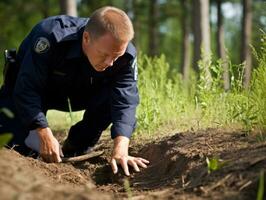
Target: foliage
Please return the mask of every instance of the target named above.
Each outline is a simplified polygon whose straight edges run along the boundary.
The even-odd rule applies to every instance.
[[[162,125],[167,123],[177,118],[178,114],[181,112],[188,102],[186,96],[187,96],[181,87],[181,77],[175,72],[171,71],[164,55],[160,57],[150,58],[145,55],[140,54],[139,56],[138,63],[140,76],[139,81],[139,85],[141,101],[138,111],[138,118],[139,130],[144,131],[150,133]]]
[[[12,136],[12,134],[10,133],[4,133],[0,135],[0,148],[4,147],[4,145],[5,145],[11,140]]]
[[[259,183],[257,195],[257,200],[263,200],[264,198],[263,199],[264,195],[264,172],[263,170],[260,172]]]
[[[130,183],[128,179],[126,177],[124,180],[124,188],[127,194],[129,200],[133,199],[132,198],[132,192],[130,187]]]
[[[240,23],[240,15],[229,18],[225,15],[224,26],[225,24],[225,46],[228,47],[229,57],[233,62],[229,62],[231,81],[231,88],[229,92],[223,92],[222,87],[221,75],[223,74],[221,61],[212,60],[214,56],[206,58],[205,56],[199,64],[202,66],[198,80],[198,74],[191,74],[190,81],[188,87],[184,87],[181,75],[177,71],[179,70],[180,56],[181,31],[179,18],[182,8],[177,1],[170,0],[168,1],[160,1],[159,5],[160,9],[159,25],[160,47],[160,51],[166,55],[153,58],[149,58],[143,54],[139,54],[139,69],[140,73],[139,84],[141,102],[137,112],[138,121],[139,126],[137,130],[138,133],[144,132],[151,133],[164,127],[171,126],[175,127],[179,130],[193,128],[200,128],[216,126],[225,126],[229,124],[241,124],[248,132],[254,128],[258,128],[265,129],[266,123],[266,87],[266,66],[265,37],[264,35],[262,48],[258,48],[259,44],[258,36],[259,28],[265,27],[265,18],[262,13],[265,11],[265,4],[259,1],[255,1],[253,6],[254,14],[253,44],[257,51],[254,55],[257,60],[257,64],[254,68],[251,86],[246,92],[242,87],[243,65],[237,65],[239,51],[237,50],[240,45],[240,26],[235,25]],[[40,0],[24,1],[12,0],[10,1],[4,0],[0,2],[0,20],[2,27],[0,31],[0,52],[7,48],[18,47],[20,43],[26,35],[37,22],[48,16],[59,14],[59,3],[52,0]],[[108,0],[99,1],[93,0],[82,0],[78,2],[79,15],[83,17],[89,16],[96,8],[106,5],[113,5],[123,9],[127,6],[125,2],[131,2],[129,13],[131,12],[134,24],[137,19],[139,24],[135,27],[136,37],[136,43],[144,53],[148,52],[148,42],[149,38],[148,27],[144,26],[148,21],[148,17],[147,13],[150,5],[149,1],[138,0],[134,1]],[[237,11],[241,8],[241,2],[237,0],[232,2],[223,2]],[[74,123],[75,119],[75,115],[70,112],[67,126]],[[211,77],[203,71],[207,65],[211,72]],[[3,65],[3,57],[0,57],[0,69]],[[212,5],[211,12],[216,8]],[[213,36],[212,43],[216,42]],[[76,118],[81,118],[79,113]],[[217,22],[212,20],[214,24]]]
[[[30,1],[10,0],[2,0],[0,3],[0,22],[1,26],[0,35],[0,52],[7,48],[18,48],[19,44],[35,24],[42,19],[49,16],[60,14],[59,1],[49,0],[34,0]],[[167,60],[171,67],[180,70],[180,59],[182,36],[180,17],[183,9],[179,1],[172,0],[166,1],[158,1],[160,15],[158,21],[159,27],[157,27],[159,34],[159,41],[160,47],[158,51],[166,56]],[[119,0],[78,0],[78,14],[82,17],[88,17],[96,9],[102,6],[112,5],[128,11],[134,23],[136,35],[135,42],[136,46],[145,53],[149,51],[148,47],[149,39],[148,23],[149,15],[147,15],[151,5],[150,1],[138,0],[129,0],[125,1]],[[241,24],[241,0],[223,2],[224,8],[230,8],[229,12],[224,12],[225,41],[225,45],[228,50],[230,58],[234,63],[239,63],[239,56]],[[264,13],[266,4],[262,1],[253,1],[253,27],[252,34],[253,36],[252,43],[257,49],[259,45],[258,34],[259,36],[259,27],[265,29],[265,18]],[[213,33],[215,33],[217,20],[215,20],[216,6],[212,5],[210,9],[211,16],[210,20],[212,24],[211,28]],[[189,6],[189,13],[192,13],[187,16],[190,19],[193,14],[191,8],[191,0]],[[216,38],[212,37],[211,45],[215,46]],[[3,67],[3,57],[0,55],[0,67]],[[193,36],[190,39],[192,46],[193,40]]]
[[[0,148],[1,148],[5,145],[11,140],[12,136],[12,134],[10,133],[1,133],[0,138]],[[14,118],[14,115],[9,109],[5,108],[0,108],[0,114],[1,112],[9,118]],[[1,127],[1,123],[0,125]]]
[[[210,173],[217,170],[221,169],[226,163],[227,165],[227,162],[225,161],[221,161],[221,160],[217,158],[213,158],[209,159],[210,158],[206,157],[206,161],[208,170],[208,173]]]
[[[2,112],[3,113],[9,118],[14,118],[14,115],[9,109],[5,108],[0,108],[0,114]]]
[[[74,125],[74,119],[72,109],[71,103],[69,98],[67,98],[69,112],[69,116],[71,121],[71,125]]]
[[[171,70],[166,60],[165,56],[150,58],[142,54],[139,55],[138,63],[139,69],[139,85],[141,101],[137,114],[138,118],[138,133],[145,132],[151,134],[154,130],[163,129],[162,127],[174,124],[176,129],[190,129],[232,125],[240,125],[249,133],[253,128],[264,130],[266,129],[266,64],[265,39],[263,39],[261,54],[257,54],[258,62],[259,66],[254,69],[251,86],[247,91],[242,87],[243,65],[233,65],[229,63],[230,69],[231,87],[230,91],[225,92],[223,89],[222,78],[223,70],[221,60],[215,61],[209,56],[204,58],[199,62],[200,70],[200,74],[199,79],[195,79],[193,75],[190,80],[189,87],[184,87],[181,76],[175,71]],[[206,64],[210,70],[210,74],[206,73]]]

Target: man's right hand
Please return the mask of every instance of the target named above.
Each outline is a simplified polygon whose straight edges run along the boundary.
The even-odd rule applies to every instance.
[[[59,143],[55,137],[54,137],[52,132],[50,128],[46,127],[48,128],[38,128],[37,131],[39,135],[40,139],[40,155],[45,162],[53,162],[57,163],[62,161],[61,156],[60,158],[61,151]]]

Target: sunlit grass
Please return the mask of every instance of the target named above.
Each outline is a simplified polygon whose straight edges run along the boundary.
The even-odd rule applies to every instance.
[[[83,115],[84,111],[76,112],[71,112],[71,117],[69,112],[64,112],[53,110],[49,110],[47,114],[47,117],[49,125],[52,129],[53,130],[68,130],[71,126],[72,125],[81,120]]]
[[[150,58],[144,55],[140,54],[138,59],[139,77],[140,104],[137,111],[138,125],[137,134],[147,133],[149,135],[163,130],[168,126],[174,124],[175,129],[182,130],[224,127],[236,126],[244,129],[248,133],[254,129],[266,130],[266,73],[266,42],[261,45],[263,50],[261,55],[257,55],[258,62],[259,66],[254,66],[252,79],[250,88],[244,89],[242,84],[244,68],[244,64],[232,65],[229,61],[231,86],[230,91],[224,91],[222,79],[223,69],[222,64],[219,60],[215,60],[209,55],[199,62],[200,72],[198,80],[192,73],[188,87],[184,85],[180,74],[170,68],[164,56]],[[210,69],[210,73],[206,73],[206,68]]]

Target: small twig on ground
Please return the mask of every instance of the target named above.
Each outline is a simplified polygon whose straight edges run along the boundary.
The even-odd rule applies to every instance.
[[[210,150],[214,150],[213,149],[208,143],[207,141],[206,144],[209,148]]]
[[[252,184],[252,181],[248,181],[248,182],[244,184],[244,185],[239,188],[239,192],[240,191],[247,187],[251,184]]]
[[[183,174],[181,177],[182,184],[182,188],[184,188],[188,186],[191,182],[192,181],[187,181],[189,182],[185,183],[185,177]]]
[[[258,163],[262,161],[266,160],[266,159],[265,155],[264,157],[254,158],[249,164],[250,166],[248,167],[253,166]]]
[[[62,158],[62,162],[78,162],[87,160],[94,157],[97,157],[103,154],[105,152],[103,151],[93,151],[84,155],[73,157],[66,158]]]
[[[204,187],[200,187],[200,190],[204,192],[205,193],[207,193],[220,186],[224,184],[224,183],[233,175],[229,174],[223,178],[215,184],[210,187],[206,189]]]

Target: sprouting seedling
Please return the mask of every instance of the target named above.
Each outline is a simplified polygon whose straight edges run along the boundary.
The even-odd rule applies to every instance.
[[[259,183],[257,195],[257,200],[263,200],[264,198],[264,172],[265,171],[261,170],[259,179]]]
[[[208,170],[208,173],[211,173],[212,172],[220,169],[227,164],[227,161],[223,161],[217,158],[213,158],[209,159],[210,158],[206,157],[207,166]]]
[[[130,186],[129,180],[128,179],[124,179],[124,188],[127,194],[129,200],[132,199],[132,192]]]

